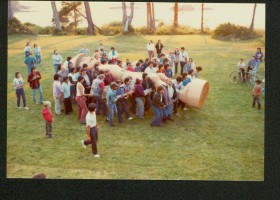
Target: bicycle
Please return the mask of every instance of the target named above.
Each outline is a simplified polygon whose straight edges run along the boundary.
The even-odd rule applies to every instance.
[[[241,82],[245,83],[246,82],[248,86],[250,85],[254,85],[256,80],[258,80],[257,72],[255,70],[251,70],[248,72],[241,72],[241,70],[237,71],[234,71],[230,73],[230,81],[233,83],[243,83]]]

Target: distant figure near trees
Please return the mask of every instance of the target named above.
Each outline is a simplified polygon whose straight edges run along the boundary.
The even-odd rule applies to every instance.
[[[34,55],[36,59],[36,63],[39,64],[41,63],[42,57],[41,51],[41,47],[40,47],[36,44],[34,44],[34,48],[33,49]]]
[[[161,40],[158,40],[157,44],[155,46],[157,53],[158,58],[160,58],[160,56],[162,52],[163,47],[164,47],[162,43],[161,44]]]
[[[83,49],[82,47],[79,51],[79,53],[83,53],[89,56],[90,54],[90,52],[87,48],[85,44],[83,47]]]
[[[150,61],[153,56],[154,58],[154,49],[155,47],[152,40],[150,40],[150,41],[147,45],[148,54]]]
[[[25,57],[25,58],[29,56],[29,54],[31,51],[30,43],[28,41],[24,49]]]

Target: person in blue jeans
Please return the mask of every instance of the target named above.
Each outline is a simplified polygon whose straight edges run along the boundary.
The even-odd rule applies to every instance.
[[[154,94],[153,99],[152,108],[154,112],[154,117],[151,123],[149,124],[153,127],[158,126],[162,126],[163,112],[163,110],[166,106],[166,100],[163,94],[164,92],[164,87],[162,86],[158,86],[157,88],[157,92]]]
[[[42,59],[41,54],[41,48],[37,46],[39,45],[35,44],[34,45],[33,51],[36,59],[36,63],[39,64],[41,63],[41,57]]]
[[[141,119],[145,118],[144,117],[144,106],[143,99],[145,96],[144,89],[141,83],[140,79],[136,78],[135,87],[135,89],[134,94],[137,105],[136,110],[136,116]]]
[[[106,117],[106,107],[105,103],[102,98],[102,93],[105,87],[104,83],[105,75],[101,74],[100,74],[97,79],[95,79],[92,83],[92,84],[90,92],[90,96],[93,97],[94,100],[96,104],[96,114],[98,115],[100,111],[101,110],[104,117]]]
[[[107,91],[106,98],[108,110],[108,118],[107,116],[109,123],[109,125],[112,127],[116,126],[113,123],[113,118],[116,113],[117,115],[116,99],[117,101],[116,96],[116,94],[118,86],[116,82],[112,82],[110,85],[110,86]]]
[[[123,123],[123,116],[122,118],[123,111],[122,104],[122,100],[121,98],[117,98],[116,103],[117,111],[118,121],[120,124]],[[123,83],[119,80],[116,80],[116,82],[118,86],[117,90],[116,91],[116,95],[117,97],[121,95],[122,92],[120,87],[122,84]]]
[[[256,62],[255,69],[254,69],[257,73],[259,70],[259,66],[262,61],[263,57],[263,51],[262,53],[261,48],[257,48],[257,52],[255,54],[255,58]]]
[[[31,72],[28,77],[28,81],[32,90],[33,102],[37,104],[38,104],[38,103],[36,99],[36,92],[37,88],[40,94],[40,102],[42,105],[44,100],[43,97],[43,93],[42,88],[40,84],[40,82],[41,76],[39,71],[37,71],[36,67],[32,67],[31,70]]]
[[[28,57],[26,57],[24,62],[27,66],[28,70],[28,74],[32,73],[31,72],[31,68],[35,66],[36,62],[36,59],[33,57],[31,52],[29,52]]]
[[[30,109],[26,106],[26,101],[25,94],[23,86],[24,81],[23,80],[21,76],[20,72],[16,72],[15,75],[15,77],[13,81],[13,85],[15,90],[16,90],[17,102],[17,108],[21,109],[20,104],[20,98],[22,97],[24,109],[26,110]]]

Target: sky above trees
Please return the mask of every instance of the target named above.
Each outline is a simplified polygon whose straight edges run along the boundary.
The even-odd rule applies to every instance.
[[[220,3],[205,3],[204,23],[205,28],[210,28],[212,29],[222,23],[229,22],[249,27],[252,19],[253,10],[254,4],[247,4],[243,3],[238,4]],[[24,7],[23,12],[19,11],[14,14],[20,21],[33,23],[42,26],[52,26],[52,10],[50,1],[19,1],[20,5]],[[89,2],[93,21],[97,26],[101,26],[110,22],[117,21],[122,21],[122,7],[121,2]],[[195,28],[200,28],[201,12],[201,3],[179,3],[179,15],[178,17],[179,25],[186,25]],[[154,3],[156,24],[163,21],[166,24],[172,24],[174,15],[173,10],[174,3]],[[135,2],[134,9],[134,17],[132,22],[132,26],[137,27],[142,26],[146,26],[146,3],[139,2]],[[257,4],[255,23],[255,28],[260,29],[265,29],[265,4]],[[87,21],[85,19],[78,27],[87,27]],[[58,12],[61,7],[61,1],[56,1]],[[83,11],[84,7],[82,7]]]

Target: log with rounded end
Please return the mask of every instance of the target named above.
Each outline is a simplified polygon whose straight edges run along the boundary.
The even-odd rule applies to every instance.
[[[77,67],[80,66],[81,62],[80,64],[82,58],[87,57],[89,56],[85,55],[87,54],[81,53],[79,54],[70,60],[70,62],[74,63],[73,64],[73,67]]]
[[[128,71],[121,68],[117,65],[111,65],[105,64],[107,65],[101,65],[99,66],[99,70],[103,70],[103,71],[107,69],[109,69],[111,74],[112,74],[115,80],[121,80],[121,78],[123,74],[124,73]]]
[[[210,89],[209,82],[204,80],[198,79],[194,79],[192,82],[188,83],[186,87],[181,91],[179,91],[179,100],[180,100],[186,103],[191,107],[200,109],[201,108],[203,107],[208,97],[209,91]]]

